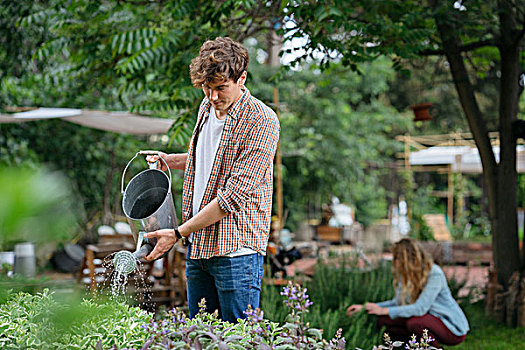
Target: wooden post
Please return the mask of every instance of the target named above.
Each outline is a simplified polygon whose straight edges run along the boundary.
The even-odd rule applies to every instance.
[[[404,143],[405,169],[410,170],[410,164],[409,159],[410,151],[410,147],[409,143],[410,139],[410,135],[407,133],[404,138]]]
[[[283,219],[283,196],[282,173],[282,164],[281,143],[279,139],[275,159],[275,179],[276,191],[277,213],[279,225],[279,231],[283,228],[284,224]],[[275,30],[271,30],[268,36],[268,48],[269,54],[267,64],[273,67],[280,67],[280,59],[279,54],[281,47],[281,38],[276,34]],[[278,118],[280,117],[279,104],[279,94],[278,87],[274,85],[273,92],[273,105]]]
[[[97,284],[95,277],[95,269],[94,260],[95,258],[93,250],[88,247],[88,249],[86,249],[86,257],[87,265],[89,270],[90,290],[93,296],[97,295],[96,294]]]
[[[453,213],[454,193],[454,189],[453,172],[452,174],[451,166],[449,164],[448,175],[448,191],[447,210],[447,214],[449,221],[450,225],[452,226],[454,222]]]

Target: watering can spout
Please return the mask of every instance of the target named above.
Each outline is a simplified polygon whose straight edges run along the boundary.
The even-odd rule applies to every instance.
[[[141,259],[149,255],[154,248],[154,246],[149,243],[144,243],[140,248],[133,253],[133,254],[137,260]]]
[[[154,248],[153,244],[146,242],[138,249],[132,253],[130,251],[124,250],[118,252],[114,255],[113,260],[113,265],[116,271],[122,274],[129,274],[137,269],[137,261],[138,261],[149,255]]]

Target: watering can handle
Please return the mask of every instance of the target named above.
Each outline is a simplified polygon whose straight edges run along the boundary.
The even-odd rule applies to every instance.
[[[158,155],[159,157],[164,163],[166,165],[169,177],[169,184],[168,188],[170,192],[171,191],[172,179],[171,172],[169,167],[166,161],[161,157],[160,156],[158,151],[153,151],[149,150],[143,151],[145,150],[140,150],[142,151],[137,152],[133,158],[128,162],[123,172],[121,182],[121,190],[122,196],[124,193],[124,186],[125,174],[128,168],[131,163],[137,156],[142,155]]]

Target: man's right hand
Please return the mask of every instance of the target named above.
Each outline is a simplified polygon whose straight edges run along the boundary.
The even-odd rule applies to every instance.
[[[186,162],[188,155],[187,153],[183,153],[167,154],[162,152],[158,152],[158,155],[147,155],[146,160],[150,163],[160,162],[161,164],[160,168],[158,167],[156,168],[163,171],[167,171],[166,162],[170,169],[174,169],[183,170],[185,169]],[[164,161],[160,160],[161,157]]]
[[[169,170],[166,166],[166,162],[168,161],[168,156],[167,154],[163,152],[159,152],[158,155],[149,155],[146,157],[146,161],[151,164],[152,163],[157,163],[157,169],[164,171]],[[161,156],[163,160],[159,160]],[[158,163],[160,163],[160,167],[159,168]]]

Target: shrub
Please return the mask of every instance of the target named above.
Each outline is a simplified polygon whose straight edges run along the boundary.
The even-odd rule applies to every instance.
[[[0,250],[12,249],[15,244],[22,241],[29,241],[37,244],[60,241],[67,241],[74,233],[76,225],[75,207],[70,186],[67,180],[61,174],[41,169],[11,168],[0,168]]]
[[[172,349],[189,348],[202,349],[206,348],[215,349],[296,349],[300,348],[319,349],[345,349],[345,341],[341,335],[342,331],[338,329],[334,338],[328,341],[323,339],[322,330],[310,327],[309,323],[304,321],[304,317],[312,303],[309,299],[305,289],[297,285],[289,284],[281,294],[286,297],[285,302],[288,312],[286,320],[282,326],[278,323],[270,321],[264,318],[264,313],[260,308],[255,309],[249,308],[245,312],[247,318],[234,324],[219,319],[217,313],[209,314],[205,312],[205,303],[204,298],[200,304],[200,310],[194,319],[190,319],[178,308],[171,310],[164,319],[151,322],[143,327],[150,333],[148,339],[141,349],[148,349],[167,348]]]
[[[26,293],[11,294],[7,302],[0,306],[0,349],[79,349],[92,348],[97,343],[105,349],[115,346],[120,348],[137,346],[146,343],[148,332],[139,326],[152,320],[153,316],[135,307],[129,307],[125,304],[112,301],[98,304],[87,299],[81,302],[60,303],[53,298],[53,294],[46,290],[44,292],[33,295]]]
[[[311,327],[305,316],[309,313],[309,308],[312,304],[305,288],[290,283],[280,294],[285,297],[284,304],[289,312],[283,325],[265,319],[263,310],[249,308],[245,312],[247,318],[234,324],[219,319],[217,312],[211,314],[207,313],[204,298],[200,304],[200,311],[193,319],[189,319],[179,308],[172,309],[163,318],[155,320],[152,315],[135,307],[131,307],[119,302],[114,301],[98,304],[92,301],[70,304],[58,303],[47,290],[40,294],[32,295],[25,293],[12,294],[10,300],[0,307],[0,348],[5,349],[78,349],[93,348],[97,350],[114,349],[207,349],[345,349],[346,342],[342,334],[342,329],[338,329],[332,339],[328,340],[323,339],[323,330]],[[415,337],[405,345],[406,349],[423,350],[430,349],[428,343],[433,340],[424,335],[418,343]],[[393,349],[403,346],[403,342],[393,342],[385,335],[385,344],[373,349]],[[364,341],[367,334],[359,334],[359,340]],[[364,320],[356,320],[357,324]]]

